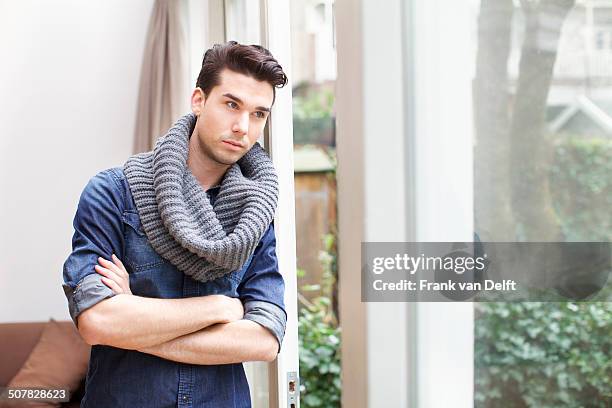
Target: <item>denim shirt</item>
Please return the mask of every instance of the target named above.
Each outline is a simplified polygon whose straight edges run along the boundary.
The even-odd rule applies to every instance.
[[[144,233],[126,177],[120,167],[101,172],[93,177],[83,191],[74,220],[74,233],[71,252],[63,267],[64,288],[71,316],[76,323],[80,313],[115,294],[100,280],[101,276],[93,270],[99,256],[109,260],[114,252],[129,272],[130,288],[134,295],[155,298],[181,298],[218,294],[240,298],[244,305],[245,313],[244,318],[256,322],[272,332],[280,345],[285,331],[286,317],[283,300],[284,292],[284,281],[278,270],[275,248],[276,244],[273,225],[268,228],[253,254],[241,269],[209,282],[198,282],[181,272],[152,249]],[[82,407],[251,407],[249,388],[242,364],[202,365],[180,363],[132,350],[103,345],[92,346]],[[219,190],[218,186],[206,192],[213,203]]]

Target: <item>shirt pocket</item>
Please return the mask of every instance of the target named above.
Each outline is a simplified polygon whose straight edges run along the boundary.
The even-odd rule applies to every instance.
[[[153,248],[150,244],[141,224],[139,215],[135,212],[125,211],[122,218],[124,225],[124,240],[125,246],[124,257],[124,261],[129,272],[137,273],[157,268],[166,262]]]

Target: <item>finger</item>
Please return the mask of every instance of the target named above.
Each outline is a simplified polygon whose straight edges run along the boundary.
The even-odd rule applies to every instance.
[[[95,265],[94,267],[96,271],[105,276],[116,281],[121,279],[121,278],[117,273],[116,271],[106,268],[103,267],[99,265]]]
[[[112,262],[104,258],[100,257],[99,256],[98,261],[103,267],[104,267],[113,271],[119,275],[120,277],[122,273],[120,269]]]
[[[109,270],[98,265],[96,265],[95,270],[100,274],[111,280],[116,283],[119,287],[122,287],[123,282],[123,278],[119,277],[115,272]]]
[[[112,258],[116,266],[118,266],[125,275],[127,275],[127,271],[121,260],[114,254],[112,254]]]
[[[108,278],[102,277],[101,279],[103,283],[104,283],[112,290],[117,294],[123,293],[123,292],[120,286],[114,281]]]

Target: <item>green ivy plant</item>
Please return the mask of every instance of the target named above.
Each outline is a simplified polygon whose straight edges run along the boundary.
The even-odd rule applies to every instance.
[[[556,212],[559,218],[564,233],[568,241],[612,241],[612,217],[610,216],[612,205],[612,139],[606,138],[591,138],[572,136],[559,137],[555,143],[554,158],[550,172],[551,192]]]
[[[303,296],[298,296],[301,306],[299,313],[298,322],[301,406],[305,408],[318,407],[339,407],[341,396],[341,376],[340,347],[341,335],[340,328],[332,306],[332,294],[336,273],[335,237],[330,234],[324,237],[325,250],[321,252],[319,258],[323,266],[322,280],[321,285],[311,285],[307,287],[302,287],[302,291],[319,290],[321,294],[310,302]],[[298,274],[303,276],[305,271],[298,269]]]
[[[571,302],[541,303],[526,302],[522,303],[476,303],[475,342],[475,407],[506,407],[510,408],[529,407],[547,408],[570,407],[609,407],[612,402],[612,325],[612,303],[606,302],[593,303],[587,302],[575,303]]]

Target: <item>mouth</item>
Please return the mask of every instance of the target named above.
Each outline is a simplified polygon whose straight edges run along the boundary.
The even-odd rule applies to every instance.
[[[223,140],[223,143],[228,147],[234,150],[239,150],[243,148],[243,146],[241,143],[229,140]]]

